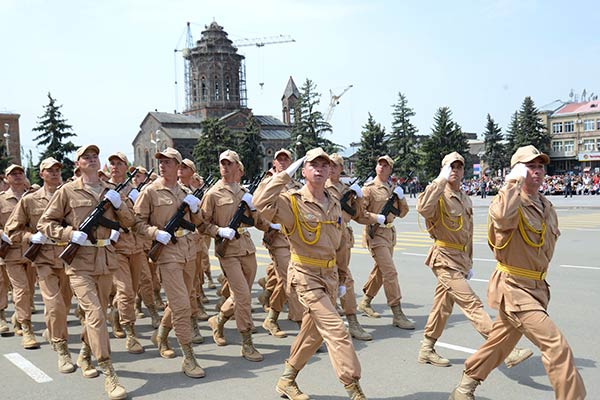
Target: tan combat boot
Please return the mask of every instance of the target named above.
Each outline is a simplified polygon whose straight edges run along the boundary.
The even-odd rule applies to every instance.
[[[258,299],[259,303],[262,305],[264,312],[268,312],[270,308],[270,298],[272,294],[273,293],[269,290],[265,289],[258,295]]]
[[[165,309],[165,305],[163,301],[160,293],[160,289],[158,290],[154,290],[153,292],[154,296],[155,306],[158,310],[162,310],[161,311]]]
[[[5,314],[5,310],[3,309],[1,310],[0,311],[0,334],[4,334],[8,333],[10,329],[6,320]]]
[[[169,347],[168,339],[168,335],[170,331],[170,328],[167,328],[162,325],[160,325],[158,329],[154,331],[151,337],[151,340],[154,345],[158,347],[159,353],[161,357],[167,359],[174,358],[176,355],[173,349]]]
[[[400,304],[394,306],[390,306],[393,313],[393,321],[392,325],[398,327],[402,329],[410,330],[414,330],[415,326],[413,322],[407,319],[402,310]]]
[[[286,332],[282,331],[279,326],[278,323],[279,312],[278,312],[270,308],[269,312],[262,325],[264,329],[268,331],[269,334],[277,338],[283,338],[287,337]]]
[[[78,304],[74,311],[74,316],[76,316],[79,320],[81,325],[83,325],[85,322],[85,313],[79,304]]]
[[[122,327],[120,323],[120,319],[118,311],[115,307],[112,311],[111,314],[111,323],[113,336],[116,338],[125,338],[126,334]]]
[[[155,305],[151,304],[153,305],[147,305],[147,308],[151,318],[151,325],[155,330],[159,327],[161,320],[161,318],[156,309]]]
[[[141,319],[145,317],[145,315],[142,309],[142,300],[140,296],[136,296],[135,307],[136,318]]]
[[[208,323],[211,328],[214,341],[218,346],[224,346],[228,344],[224,336],[224,326],[228,318],[225,317],[223,313],[219,312],[220,313],[208,319]]]
[[[216,288],[216,286],[212,277],[213,276],[209,273],[207,277],[207,288],[211,290]]]
[[[114,370],[111,359],[103,360],[98,362],[101,368],[105,377],[104,386],[110,400],[121,400],[127,398],[127,393],[123,385],[120,384],[117,376]]]
[[[348,314],[346,317],[348,322],[349,332],[353,338],[364,341],[368,341],[372,340],[372,335],[365,331],[363,327],[359,323],[355,314]]]
[[[21,323],[19,323],[17,319],[16,312],[12,314],[11,321],[12,326],[13,324],[13,329],[14,333],[18,336],[22,336],[23,334]]]
[[[463,372],[462,376],[461,381],[457,387],[453,391],[450,395],[449,400],[475,400],[474,393],[476,388],[481,382],[468,376]]]
[[[222,296],[220,296],[218,301],[215,305],[215,311],[219,313],[222,306],[227,299],[226,297]]]
[[[418,359],[418,363],[428,363],[435,366],[441,367],[445,367],[450,366],[449,360],[438,355],[434,348],[435,342],[436,344],[436,339],[430,338],[424,335],[419,352]]]
[[[507,357],[504,361],[507,368],[511,368],[520,363],[531,357],[534,353],[529,349],[524,349],[515,347]]]
[[[140,343],[136,335],[134,323],[124,324],[124,328],[127,336],[126,343],[126,349],[129,353],[134,354],[139,354],[144,353],[144,348]]]
[[[380,318],[380,314],[375,311],[371,306],[371,302],[373,298],[365,294],[362,298],[357,307],[360,311],[364,313],[368,316],[372,318]]]
[[[290,364],[286,360],[284,370],[276,385],[276,392],[284,396],[291,400],[310,400],[310,397],[302,392],[299,388],[296,382],[296,378],[299,372]]]
[[[201,344],[205,341],[199,330],[198,326],[198,322],[196,317],[191,317],[192,338],[191,342],[195,344]]]
[[[96,378],[99,374],[98,370],[93,366],[91,359],[91,350],[89,346],[85,342],[81,342],[82,346],[76,362],[77,366],[81,369],[84,378]]]
[[[22,345],[24,349],[38,349],[40,346],[35,337],[31,323],[31,321],[25,321],[22,325],[23,336],[22,341]]]
[[[257,282],[262,289],[265,290],[266,286],[266,277],[260,277]]]
[[[349,396],[350,400],[367,400],[367,398],[364,394],[361,388],[358,380],[355,380],[355,381],[348,385],[344,386]]]
[[[198,311],[196,317],[198,321],[206,321],[209,319],[209,315],[207,313],[203,304],[199,303],[198,306]]]
[[[243,332],[241,332],[242,340],[241,354],[245,359],[250,361],[257,362],[263,361],[263,357],[261,353],[254,347],[252,339],[252,335],[250,330]]]
[[[58,368],[59,372],[66,374],[67,373],[71,373],[75,371],[75,366],[71,358],[68,348],[66,340],[60,340],[62,341],[54,342],[52,345],[54,349],[58,355]]]
[[[182,370],[187,377],[194,378],[201,378],[205,376],[205,372],[198,364],[194,353],[191,344],[180,344],[183,353],[184,359],[182,365]]]

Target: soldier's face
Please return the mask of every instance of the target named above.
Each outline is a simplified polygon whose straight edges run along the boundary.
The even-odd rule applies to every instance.
[[[42,180],[46,183],[50,185],[56,186],[60,185],[62,181],[61,174],[61,168],[57,165],[52,166],[52,167],[42,170],[41,175]]]
[[[79,167],[81,172],[85,172],[89,174],[96,174],[99,168],[100,163],[99,162],[99,158],[98,154],[92,150],[88,150],[83,154],[80,157],[76,162],[76,166]]]
[[[19,169],[14,169],[6,178],[8,182],[9,185],[21,185],[26,182],[25,181],[25,176],[23,171]]]
[[[239,165],[226,159],[220,160],[220,172],[221,176],[225,181],[229,182],[233,182],[241,178],[239,167]]]
[[[454,161],[451,165],[451,171],[450,176],[448,182],[452,184],[458,182],[459,184],[462,180],[464,176],[464,165],[459,161]]]
[[[545,169],[544,165],[541,160],[536,158],[532,161],[525,164],[528,170],[527,176],[525,179],[525,185],[532,189],[537,190],[543,182],[545,174]]]
[[[331,163],[330,170],[330,177],[333,179],[338,180],[341,174],[342,170],[342,166],[339,165],[334,163]]]
[[[376,168],[376,174],[380,177],[386,179],[388,178],[391,173],[392,167],[384,160],[380,160],[377,165]]]
[[[285,154],[280,154],[275,160],[274,158],[273,164],[275,168],[276,172],[281,172],[288,168],[291,164],[291,159]]]
[[[330,173],[330,162],[324,158],[320,157],[316,159],[306,163],[304,165],[302,172],[303,177],[308,181],[314,184],[324,184],[328,178]]]
[[[159,169],[160,175],[164,177],[173,179],[177,177],[177,172],[179,164],[177,160],[169,158],[164,157],[159,159]]]
[[[187,180],[191,178],[193,174],[193,170],[184,164],[183,163],[179,165],[178,172],[178,178]]]
[[[109,160],[110,169],[109,167],[111,177],[115,179],[119,180],[123,179],[126,175],[126,174],[128,167],[126,163],[122,160],[116,157],[114,157]]]

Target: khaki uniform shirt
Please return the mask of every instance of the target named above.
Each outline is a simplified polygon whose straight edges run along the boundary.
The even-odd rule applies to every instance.
[[[121,229],[118,241],[114,245],[117,253],[122,254],[129,255],[137,253],[143,250],[143,241],[137,238],[137,235],[130,229],[128,233]],[[133,214],[133,203],[128,196],[131,191],[135,187],[130,183],[119,192],[127,199],[123,201],[123,206],[128,206]],[[107,182],[114,190],[118,184],[112,182]]]
[[[144,188],[137,199],[134,208],[136,219],[134,231],[141,235],[143,240],[154,240],[158,231],[164,229],[166,224],[177,211],[183,200],[191,191],[178,183],[174,189],[165,186],[161,177]],[[196,244],[191,232],[177,239],[176,243],[170,242],[164,246],[156,264],[163,264],[167,263],[184,264],[196,259]],[[196,225],[201,224],[202,220],[201,210],[194,214],[189,209],[183,219]]]
[[[267,248],[271,249],[276,248],[289,248],[289,242],[286,236],[280,231],[274,230],[272,229],[265,232],[263,239]],[[297,190],[301,188],[302,184],[297,181],[292,179],[289,183],[284,186],[283,191],[293,190]],[[259,187],[263,187],[269,183],[272,178],[273,173],[267,177],[260,183]]]
[[[375,179],[365,184],[362,190],[365,212],[357,221],[362,224],[373,224],[377,223],[377,216],[393,192],[392,186],[388,183]],[[379,226],[376,230],[374,236],[370,241],[370,247],[374,248],[383,246],[387,247],[395,245],[395,229],[392,224],[396,216],[391,213],[386,216],[386,222],[391,225],[387,228],[384,226]],[[408,213],[409,209],[407,202],[405,198],[401,200],[396,197],[394,205],[400,211],[399,218],[403,218]],[[369,234],[366,226],[363,234],[365,238]]]
[[[105,193],[112,188],[107,183],[100,181],[98,185],[102,188],[99,195],[85,186],[81,177],[65,184],[56,191],[38,222],[37,229],[49,238],[59,242],[69,242],[72,232],[78,230],[80,225],[104,197]],[[90,246],[80,246],[72,263],[66,266],[66,274],[71,275],[77,274],[100,275],[107,274],[118,267],[114,256],[115,252],[113,244],[102,247]],[[123,227],[131,227],[135,219],[130,209],[125,203],[125,196],[121,193],[122,204],[117,211],[109,204],[103,216],[108,219],[117,222]],[[109,240],[111,231],[109,228],[99,225],[91,231],[96,239]]]
[[[227,227],[237,210],[246,191],[239,183],[233,183],[227,184],[220,180],[204,195],[202,203],[202,209],[205,220],[204,232],[214,238],[218,238],[218,227]],[[238,230],[239,238],[231,240],[227,247],[225,257],[242,256],[255,253],[255,246],[247,229],[248,225],[242,223]],[[265,219],[256,211],[250,211],[246,208],[245,215],[253,219],[255,228],[265,231],[269,229],[269,221]]]
[[[20,199],[20,197],[10,188],[0,193],[0,228],[3,228],[4,232],[10,237],[11,234],[6,225],[12,213]],[[17,242],[13,241],[13,243],[10,247],[3,261],[22,262],[29,261],[23,258],[22,254],[26,249],[27,247],[25,243]]]
[[[424,263],[430,267],[444,267],[453,269],[467,275],[472,266],[473,244],[473,219],[472,200],[461,190],[456,192],[447,184],[447,180],[439,177],[426,187],[425,191],[418,196],[416,210],[425,218],[428,231],[432,239],[465,247],[464,251],[446,246],[433,244]],[[443,203],[443,211],[441,208],[440,199]]]
[[[543,273],[547,271],[553,254],[557,239],[560,234],[557,215],[553,206],[541,193],[531,198],[520,190],[524,180],[520,176],[517,181],[508,181],[495,198],[490,206],[491,223],[489,229],[490,240],[496,248],[492,247],[496,260],[506,265]],[[506,310],[515,312],[529,310],[546,310],[550,299],[549,286],[545,280],[537,280],[519,277],[495,269],[490,279],[488,287],[488,303],[490,307],[497,309],[503,301]],[[535,244],[541,243],[542,237],[528,229],[527,225],[538,231],[542,229],[542,224],[545,224],[544,244],[540,247],[533,247],[527,243],[519,229],[520,220],[530,241]],[[519,211],[521,209],[522,221]]]

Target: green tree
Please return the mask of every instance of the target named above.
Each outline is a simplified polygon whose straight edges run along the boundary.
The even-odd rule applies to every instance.
[[[295,144],[293,150],[298,158],[302,157],[309,150],[316,147],[322,147],[326,153],[330,153],[338,151],[343,147],[324,137],[324,133],[332,133],[331,125],[325,121],[321,112],[317,110],[320,100],[320,95],[316,90],[316,85],[309,79],[307,79],[301,89],[296,114],[291,133],[292,141]]]
[[[385,140],[385,129],[378,123],[374,120],[373,116],[369,113],[368,122],[363,126],[363,130],[361,133],[361,141],[359,150],[357,152],[357,160],[354,166],[354,175],[364,177],[373,171],[377,162],[377,160],[380,156],[388,154],[388,150]]]
[[[401,177],[407,177],[413,175],[416,171],[419,159],[419,155],[417,151],[416,127],[411,123],[410,118],[415,116],[413,109],[409,107],[405,94],[399,93],[398,102],[393,106],[393,119],[391,132],[387,137],[387,144],[390,154],[394,160],[394,172]]]
[[[235,135],[225,126],[223,122],[216,118],[209,118],[201,122],[202,133],[192,152],[197,168],[199,174],[205,177],[209,175],[216,177],[220,177],[219,168],[219,154],[228,149],[235,149],[237,143]]]
[[[430,180],[436,177],[439,173],[442,159],[446,154],[456,151],[465,157],[468,155],[469,147],[466,137],[461,128],[457,123],[452,120],[452,111],[447,107],[441,107],[437,111],[434,117],[434,127],[433,125],[431,136],[425,140],[422,146],[423,157],[422,162],[423,171],[425,175],[425,179]],[[466,160],[465,175],[469,175],[469,164]]]
[[[533,145],[539,150],[545,153],[549,153],[551,145],[551,136],[542,122],[537,109],[531,97],[527,96],[524,100],[520,109],[518,118],[519,124],[519,134],[517,137],[517,147],[528,145]]]
[[[486,129],[484,133],[484,152],[483,159],[488,165],[490,169],[494,172],[507,166],[507,158],[505,146],[502,142],[503,139],[501,131],[497,124],[491,116],[487,113],[487,118]]]
[[[44,107],[45,111],[41,117],[38,117],[38,125],[32,130],[40,133],[33,140],[40,146],[47,146],[40,156],[40,161],[51,156],[63,164],[62,177],[64,182],[73,175],[74,163],[70,156],[78,147],[68,139],[77,136],[72,130],[72,126],[68,124],[61,111],[62,105],[57,105],[55,100],[48,92],[49,103]],[[39,171],[39,162],[36,167]]]
[[[506,144],[506,154],[508,158],[515,152],[518,147],[517,143],[519,135],[519,118],[518,111],[515,111],[511,118],[507,131],[506,136],[507,143]]]
[[[252,114],[245,125],[245,130],[241,132],[238,138],[238,143],[236,148],[245,168],[245,176],[250,179],[263,171],[261,171],[264,155],[260,146],[261,142],[260,131],[260,127]]]

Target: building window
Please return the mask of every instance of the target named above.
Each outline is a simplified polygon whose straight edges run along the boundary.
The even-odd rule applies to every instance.
[[[597,119],[596,122],[596,130],[600,130],[600,119]]]
[[[230,101],[230,86],[231,86],[230,82],[230,78],[231,77],[227,76],[225,78],[225,99],[226,101]]]
[[[584,120],[584,131],[593,131],[595,130],[595,126],[594,121],[593,119],[588,119]]]
[[[202,77],[201,80],[201,92],[202,100],[205,101],[207,100],[207,89],[205,77]]]
[[[583,142],[583,146],[585,151],[594,151],[595,149],[595,140],[593,139],[585,139]]]
[[[552,125],[552,133],[555,134],[559,134],[563,132],[563,126],[562,122],[554,122]]]
[[[214,90],[214,100],[219,100],[220,94],[220,88],[218,79],[218,75],[213,78],[215,79]]]
[[[563,146],[563,142],[561,141],[553,141],[552,144],[552,148],[553,152],[562,152]]]
[[[564,141],[564,151],[567,152],[573,152],[574,150],[574,141],[572,140],[566,140],[568,141]]]
[[[567,133],[574,132],[574,121],[566,121],[564,124],[564,132]]]

